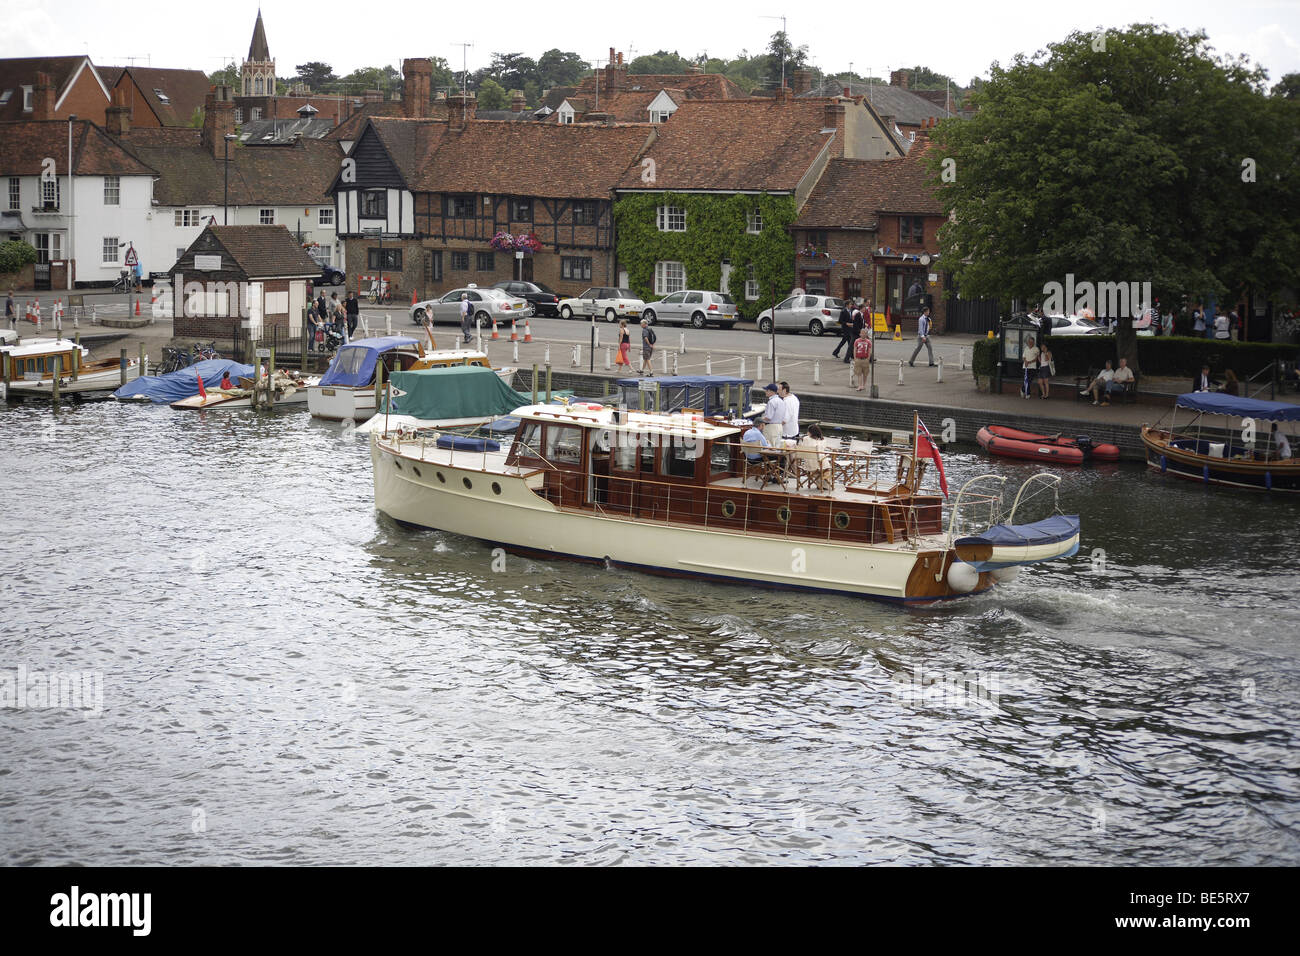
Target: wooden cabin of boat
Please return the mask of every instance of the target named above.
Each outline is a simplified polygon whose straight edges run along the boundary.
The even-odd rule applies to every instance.
[[[613,516],[858,543],[893,543],[942,532],[942,496],[919,491],[926,464],[907,453],[885,457],[873,454],[867,442],[846,447],[830,440],[820,449],[808,446],[766,450],[741,442],[746,427],[692,415],[659,415],[590,406],[533,406],[514,412],[521,422],[504,464],[535,473],[541,479],[536,492],[561,509],[590,510]]]
[[[0,346],[0,359],[4,364],[4,378],[20,388],[23,383],[50,383],[57,368],[62,381],[70,379],[74,373],[79,377],[103,373],[117,373],[120,369],[120,359],[89,361],[89,350],[72,340],[58,339],[29,339],[17,344]],[[136,360],[129,360],[129,367],[134,367]]]

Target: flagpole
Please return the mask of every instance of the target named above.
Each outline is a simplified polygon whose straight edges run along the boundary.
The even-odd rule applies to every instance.
[[[917,470],[917,465],[919,454],[919,412],[914,409],[913,450],[912,458],[909,468],[907,484],[912,493],[915,494],[917,489],[914,482]]]

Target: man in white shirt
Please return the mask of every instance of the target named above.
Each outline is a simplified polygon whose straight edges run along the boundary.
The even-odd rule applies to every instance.
[[[1114,373],[1111,360],[1106,360],[1105,366],[1089,384],[1086,389],[1081,390],[1080,394],[1087,395],[1092,394],[1092,405],[1098,405],[1102,396],[1106,394],[1108,386],[1114,378]]]
[[[915,359],[923,346],[927,351],[930,367],[936,366],[930,341],[931,320],[929,307],[924,307],[918,320],[917,341],[916,346],[909,361],[909,367],[914,366]]]
[[[783,438],[788,441],[797,441],[800,433],[799,417],[800,411],[800,401],[791,391],[788,382],[781,381],[779,393],[785,406],[785,416],[783,422]]]
[[[1271,436],[1277,460],[1286,460],[1292,458],[1292,450],[1288,439],[1286,435],[1279,430],[1278,423],[1272,423]]]
[[[764,425],[762,431],[772,446],[779,447],[782,443],[784,432],[784,424],[786,412],[785,405],[778,393],[778,387],[774,382],[766,386],[767,397],[765,410],[763,416]]]
[[[1022,386],[1022,397],[1027,399],[1031,397],[1031,389],[1037,375],[1039,352],[1033,336],[1027,336],[1025,340],[1025,346],[1022,356],[1022,363],[1024,375]]]

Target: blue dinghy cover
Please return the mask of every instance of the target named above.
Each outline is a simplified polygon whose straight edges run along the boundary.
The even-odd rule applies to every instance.
[[[390,336],[359,340],[340,347],[326,372],[321,379],[319,385],[358,388],[373,384],[375,365],[380,354],[404,346],[414,346],[419,344],[418,340],[404,336]]]
[[[435,445],[439,448],[472,451],[499,451],[501,446],[498,442],[486,439],[452,435],[442,435],[437,440]]]
[[[1290,403],[1266,401],[1230,395],[1223,393],[1196,392],[1180,394],[1176,401],[1177,406],[1207,413],[1261,419],[1266,421],[1291,422],[1300,421],[1300,405]]]
[[[994,525],[979,535],[962,538],[954,542],[955,546],[972,545],[1014,546],[1040,546],[1067,541],[1079,534],[1080,522],[1078,515],[1057,515],[1027,525]]]
[[[165,375],[140,377],[113,391],[113,397],[119,399],[146,398],[156,404],[169,404],[198,394],[197,375],[202,374],[205,388],[215,388],[219,386],[225,372],[229,371],[233,381],[241,377],[251,377],[254,370],[252,366],[225,359],[209,359]]]

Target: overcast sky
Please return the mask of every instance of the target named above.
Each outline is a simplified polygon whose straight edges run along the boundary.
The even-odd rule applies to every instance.
[[[529,2],[518,0],[460,4],[359,3],[342,0],[269,0],[261,5],[269,44],[278,76],[292,76],[298,63],[321,59],[341,76],[359,67],[399,62],[409,56],[442,56],[460,70],[463,41],[475,44],[466,52],[470,70],[486,65],[494,52],[519,52],[535,58],[550,47],[579,53],[588,60],[606,60],[610,46],[633,56],[665,49],[688,57],[702,53],[725,57],[761,51],[781,21],[760,16],[786,14],[792,43],[808,46],[815,66],[826,71],[853,70],[887,77],[889,70],[922,64],[966,84],[973,75],[986,76],[990,62],[1008,63],[1017,52],[1031,53],[1075,30],[1151,22],[1184,29],[1204,28],[1217,52],[1246,55],[1267,69],[1272,81],[1300,69],[1300,0],[1235,0],[1212,3],[1201,0],[1095,0],[1066,4],[1030,0],[981,3],[953,0],[817,5],[776,0],[740,5],[696,0]],[[137,64],[211,71],[246,57],[258,7],[255,2],[184,3],[149,0],[115,3],[102,0],[0,0],[0,56],[89,54],[97,65]]]

